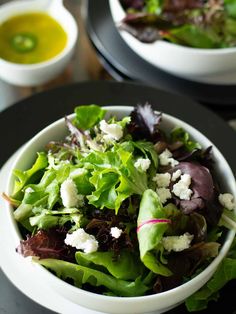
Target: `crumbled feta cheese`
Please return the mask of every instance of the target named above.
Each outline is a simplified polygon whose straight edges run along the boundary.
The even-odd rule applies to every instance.
[[[83,228],[80,228],[78,229],[72,233],[67,233],[65,240],[64,239],[65,244],[72,246],[79,250],[83,250],[85,253],[89,253],[96,252],[98,248],[98,242],[93,235],[91,235],[85,232]]]
[[[68,178],[61,184],[60,193],[63,205],[67,208],[74,207],[81,205],[82,205],[81,202],[82,201],[84,196],[83,195],[79,195],[75,184],[73,180],[70,178]]]
[[[179,164],[179,162],[173,158],[172,157],[172,153],[167,149],[165,149],[164,152],[163,152],[159,155],[160,165],[165,166],[169,165],[169,164],[173,167]]]
[[[107,140],[110,139],[114,140],[113,139],[118,141],[123,135],[123,131],[122,127],[118,124],[108,124],[105,120],[101,120],[100,123],[100,127],[101,131],[107,135],[103,137]]]
[[[188,174],[183,174],[178,182],[175,184],[173,186],[172,192],[181,199],[184,200],[190,200],[191,194],[193,193],[191,189],[189,189],[189,187],[191,183],[191,176]]]
[[[167,200],[171,198],[171,194],[169,189],[165,188],[158,188],[156,191],[159,197],[162,204],[166,203]]]
[[[170,183],[171,177],[170,173],[157,173],[153,178],[152,180],[156,183],[159,188],[164,187],[168,187]]]
[[[223,193],[225,194],[220,194],[218,198],[221,205],[227,209],[229,210],[233,210],[236,206],[236,201],[235,203],[234,196],[232,194],[228,193]]]
[[[170,236],[164,237],[162,238],[162,242],[164,247],[168,252],[172,251],[179,252],[190,247],[190,244],[194,236],[187,232],[182,235],[178,236]]]
[[[137,159],[137,160],[134,165],[136,168],[141,170],[145,172],[150,167],[151,163],[151,162],[148,158],[144,159],[145,158],[141,158]]]
[[[176,170],[172,175],[172,178],[171,179],[173,182],[177,180],[181,175],[181,170],[180,169]]]
[[[112,227],[110,231],[110,233],[112,236],[112,237],[116,238],[116,239],[120,237],[122,233],[122,229],[120,229],[117,227]]]
[[[86,169],[82,168],[77,168],[73,169],[70,173],[70,177],[73,178],[83,175],[87,172]]]
[[[26,188],[25,191],[27,193],[31,193],[35,191],[30,187]]]

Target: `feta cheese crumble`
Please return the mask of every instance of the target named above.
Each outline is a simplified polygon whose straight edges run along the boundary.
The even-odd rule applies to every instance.
[[[35,191],[30,187],[26,188],[25,191],[27,193],[31,193]]]
[[[160,165],[165,166],[169,165],[169,164],[173,167],[179,164],[179,162],[173,158],[172,157],[172,153],[167,149],[166,149],[159,155]]]
[[[172,180],[174,183],[181,175],[182,174],[180,169],[176,170],[172,175],[171,181]]]
[[[162,204],[166,203],[167,200],[171,198],[171,194],[169,189],[163,187],[161,188],[157,188],[157,190],[156,191],[159,197]]]
[[[117,239],[121,236],[122,232],[122,229],[120,229],[117,227],[112,227],[110,231],[110,233],[112,236],[113,237]]]
[[[156,183],[159,188],[164,188],[169,186],[171,178],[171,175],[168,173],[157,173],[153,178],[152,180]]]
[[[233,210],[236,206],[236,201],[235,203],[234,196],[232,194],[228,193],[223,193],[225,194],[220,194],[218,198],[221,205],[227,209],[229,210]]]
[[[182,235],[178,236],[170,236],[164,237],[162,238],[162,242],[164,247],[168,252],[172,251],[179,252],[190,247],[191,242],[194,236],[187,232]]]
[[[146,172],[149,167],[150,167],[151,163],[151,162],[148,158],[144,159],[145,158],[139,158],[134,164],[134,166],[138,169],[142,170],[142,171]]]
[[[117,141],[121,139],[123,135],[123,131],[122,127],[118,124],[108,124],[105,120],[101,120],[100,123],[100,128],[102,132],[106,134],[104,137],[104,139],[111,140],[115,140]]]
[[[191,183],[191,176],[188,174],[183,174],[178,182],[175,184],[173,186],[172,192],[182,200],[190,200],[191,194],[193,193],[191,189],[189,189],[189,187]]]
[[[98,248],[98,242],[93,235],[91,235],[85,232],[83,228],[80,228],[78,229],[72,233],[67,233],[65,240],[64,239],[65,244],[72,246],[79,250],[83,250],[85,253],[89,253],[96,252]]]
[[[67,208],[76,207],[80,205],[82,205],[84,196],[83,195],[79,195],[75,184],[73,180],[71,178],[67,178],[61,185],[60,191],[60,195],[62,200],[63,206]]]

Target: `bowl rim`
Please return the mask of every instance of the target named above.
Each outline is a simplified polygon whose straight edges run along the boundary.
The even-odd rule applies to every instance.
[[[138,42],[143,45],[148,46],[149,45],[152,49],[155,48],[157,49],[160,44],[167,47],[167,49],[173,48],[180,51],[182,50],[183,52],[192,54],[193,53],[197,53],[201,55],[217,55],[215,56],[222,55],[227,55],[236,53],[236,46],[234,47],[218,48],[196,48],[189,46],[180,45],[175,43],[169,42],[165,40],[156,40],[155,42],[151,43],[146,43],[142,42],[130,34],[128,35],[131,36]],[[122,10],[124,16],[127,14],[120,3],[120,0],[109,0],[109,4],[110,8],[113,7],[115,8],[114,2],[115,4],[116,2],[118,7],[119,5],[119,10]],[[123,33],[128,33],[122,30],[118,30],[119,34]],[[111,14],[113,18],[113,12],[114,10],[111,9]],[[117,22],[113,19],[116,26]]]
[[[210,279],[217,267],[226,255],[231,245],[236,233],[234,230],[227,230],[226,240],[221,247],[219,253],[206,268],[193,278],[177,287],[171,289],[160,293],[150,295],[131,297],[108,296],[95,293],[76,287],[66,282],[59,278],[44,267],[38,264],[36,265],[42,274],[49,278],[49,280],[57,283],[57,286],[63,288],[68,288],[70,292],[76,294],[80,293],[90,297],[95,298],[102,302],[108,300],[113,302],[114,301],[118,303],[122,301],[122,300],[129,303],[136,301],[140,302],[146,300],[153,301],[153,300],[157,301],[163,297],[167,299],[176,296],[176,292],[180,293],[188,290],[188,288],[198,282],[203,282],[205,277],[211,274]],[[215,155],[220,156],[226,167],[226,171],[231,175],[230,182],[233,184],[232,189],[234,191],[234,195],[236,198],[236,182],[232,170],[224,156],[218,148],[214,145],[215,144],[196,128],[184,121],[171,115],[162,112],[163,118],[170,119],[172,124],[180,123],[182,128],[187,127],[191,137],[193,131],[204,140],[213,146],[214,152],[213,156]],[[20,151],[11,167],[10,174],[7,181],[7,192],[9,195],[11,184],[13,177],[12,170],[16,168],[16,166],[22,158],[22,157],[31,146],[31,145],[52,128],[57,128],[65,123],[63,116],[45,127],[29,140]],[[8,203],[7,205],[9,209],[8,216],[11,222],[11,230],[14,231],[14,238],[19,241],[21,237],[17,224],[12,215],[12,206]],[[128,114],[135,107],[123,105],[125,106],[103,106],[101,107],[109,112],[115,111],[120,111],[121,113]],[[76,113],[72,113],[66,116],[70,119],[74,117]],[[204,285],[202,285],[197,289],[195,291],[201,288]]]
[[[25,70],[27,71],[41,69],[52,65],[56,63],[62,59],[72,51],[76,43],[78,38],[79,32],[78,26],[74,17],[68,9],[63,5],[63,0],[57,3],[60,4],[60,8],[65,12],[63,14],[67,15],[74,28],[73,32],[68,32],[61,24],[47,9],[43,10],[39,10],[33,11],[33,9],[27,10],[18,14],[12,14],[10,13],[6,20],[12,17],[29,13],[34,13],[39,12],[48,14],[51,18],[55,20],[63,29],[67,35],[67,41],[65,46],[61,52],[57,54],[53,57],[45,61],[35,63],[31,64],[24,64],[11,62],[4,59],[0,57],[0,65],[10,68],[13,68],[17,70]],[[4,4],[0,9],[0,11],[7,10],[11,11],[11,8],[21,7],[25,5],[28,1],[24,0],[19,2],[14,0],[8,3]],[[30,2],[34,3],[36,1],[30,0]],[[2,22],[0,20],[0,27]]]

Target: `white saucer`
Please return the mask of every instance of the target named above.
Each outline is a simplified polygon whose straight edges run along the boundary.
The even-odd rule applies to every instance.
[[[5,240],[0,242],[0,265],[3,271],[8,278],[18,289],[32,300],[50,310],[63,314],[72,314],[76,313],[83,314],[102,314],[102,313],[84,308],[65,299],[51,289],[47,286],[42,284],[42,280],[37,280],[34,270],[34,267],[30,261],[26,264],[22,256],[15,252],[15,248],[16,246],[14,238],[12,238],[8,228],[9,227],[8,220],[9,220],[5,208],[5,202],[1,196],[0,199],[0,238]],[[18,153],[17,151],[5,164],[0,171],[0,193],[4,192],[5,186],[5,179]]]

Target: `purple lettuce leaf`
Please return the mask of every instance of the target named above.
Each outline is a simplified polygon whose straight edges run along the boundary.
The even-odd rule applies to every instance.
[[[193,192],[190,200],[181,200],[173,195],[173,198],[177,207],[180,207],[182,211],[186,214],[192,213],[196,211],[204,216],[208,224],[213,226],[217,225],[222,213],[223,209],[218,200],[218,195],[217,188],[213,180],[211,173],[208,168],[198,163],[194,162],[180,162],[177,166],[170,170],[171,173],[179,169],[181,170],[182,174],[189,174],[191,177],[191,183],[190,187]]]
[[[205,150],[198,149],[194,149],[191,151],[187,151],[184,147],[180,145],[175,149],[172,148],[173,144],[172,145],[168,145],[169,150],[173,153],[173,158],[179,161],[194,161],[199,163],[209,169],[212,170],[214,162],[212,158],[212,146],[210,146]]]
[[[169,224],[168,228],[165,234],[169,236],[179,235],[183,234],[187,232],[194,235],[193,243],[196,243],[201,242],[206,240],[207,236],[207,225],[206,220],[203,215],[200,214],[196,212],[193,212],[189,214],[184,213],[184,211],[182,210],[177,209],[173,204],[168,204],[170,205],[165,206],[165,211],[169,219],[171,219],[171,224]]]
[[[84,141],[85,141],[84,136],[84,132],[76,127],[66,116],[65,119],[66,125],[71,135],[71,141],[72,143],[77,145],[83,148],[85,144]]]
[[[95,236],[95,237],[99,243],[99,249],[104,252],[109,251],[113,251],[114,253],[114,260],[118,258],[120,254],[123,249],[128,249],[129,251],[133,251],[134,247],[132,242],[128,234],[124,230],[122,233],[120,237],[116,239],[116,238],[112,237],[111,232],[110,234],[111,228],[111,227],[116,226],[117,226],[121,229],[125,227],[120,224],[114,223],[114,221],[108,221],[94,218],[87,224],[86,229],[86,231]]]
[[[47,231],[43,230],[39,230],[35,235],[31,236],[27,236],[27,240],[21,240],[19,245],[16,250],[17,252],[25,257],[31,256],[35,256],[41,259],[48,258],[52,258],[59,259],[72,262],[76,260],[74,256],[76,251],[73,247],[67,246],[64,242],[66,235],[65,229],[56,229],[54,228]]]
[[[161,134],[159,129],[158,128],[162,116],[161,113],[155,113],[150,104],[146,103],[145,105],[137,105],[135,109],[132,111],[130,115],[131,119],[130,123],[127,125],[128,133],[132,135],[132,137],[136,140],[144,139],[148,141],[158,142],[156,141],[161,138]]]
[[[200,214],[196,212],[194,212],[189,215],[189,220],[188,231],[189,233],[194,235],[193,243],[197,243],[201,242],[206,241],[207,237],[207,224],[206,220],[203,215]]]
[[[197,198],[189,200],[180,200],[175,198],[176,204],[178,204],[182,210],[185,214],[189,214],[197,210],[202,209],[205,207],[205,203],[203,199],[201,198]]]
[[[144,43],[152,43],[161,38],[159,31],[155,26],[149,25],[140,24],[130,25],[130,23],[124,21],[119,25],[119,29],[122,31],[126,31],[127,32],[136,38],[140,41]]]
[[[210,201],[213,199],[214,193],[214,184],[212,176],[209,170],[205,167],[197,163],[193,162],[180,162],[173,170],[173,172],[179,169],[181,170],[182,174],[189,174],[191,177],[191,189],[193,192],[191,199],[201,198],[204,200]]]
[[[217,257],[220,244],[215,242],[211,242],[205,243],[206,242],[201,242],[191,246],[189,249],[184,250],[180,252],[172,252],[168,257],[168,266],[171,270],[173,272],[173,276],[167,277],[161,277],[162,291],[166,291],[182,284],[183,282],[183,277],[191,277],[197,269],[204,265],[204,262],[210,258]]]
[[[204,0],[165,0],[163,6],[163,10],[167,12],[176,12],[174,13],[180,12],[180,13],[184,10],[194,9],[198,8],[202,8],[204,6],[205,2]]]
[[[120,0],[121,5],[122,5],[125,10],[129,9],[142,10],[145,4],[145,0]]]
[[[210,200],[206,200],[205,202],[205,206],[203,209],[199,209],[198,212],[202,214],[206,219],[208,224],[212,226],[216,226],[218,223],[221,217],[223,210],[223,206],[219,203],[218,198],[218,193],[216,192],[215,191],[213,199],[209,201]]]
[[[128,13],[123,20],[119,23],[118,28],[122,30],[126,31],[135,37],[142,42],[147,43],[152,43],[157,40],[162,39],[163,35],[162,33],[167,31],[173,27],[172,23],[161,16],[144,12],[131,13],[133,14]]]

